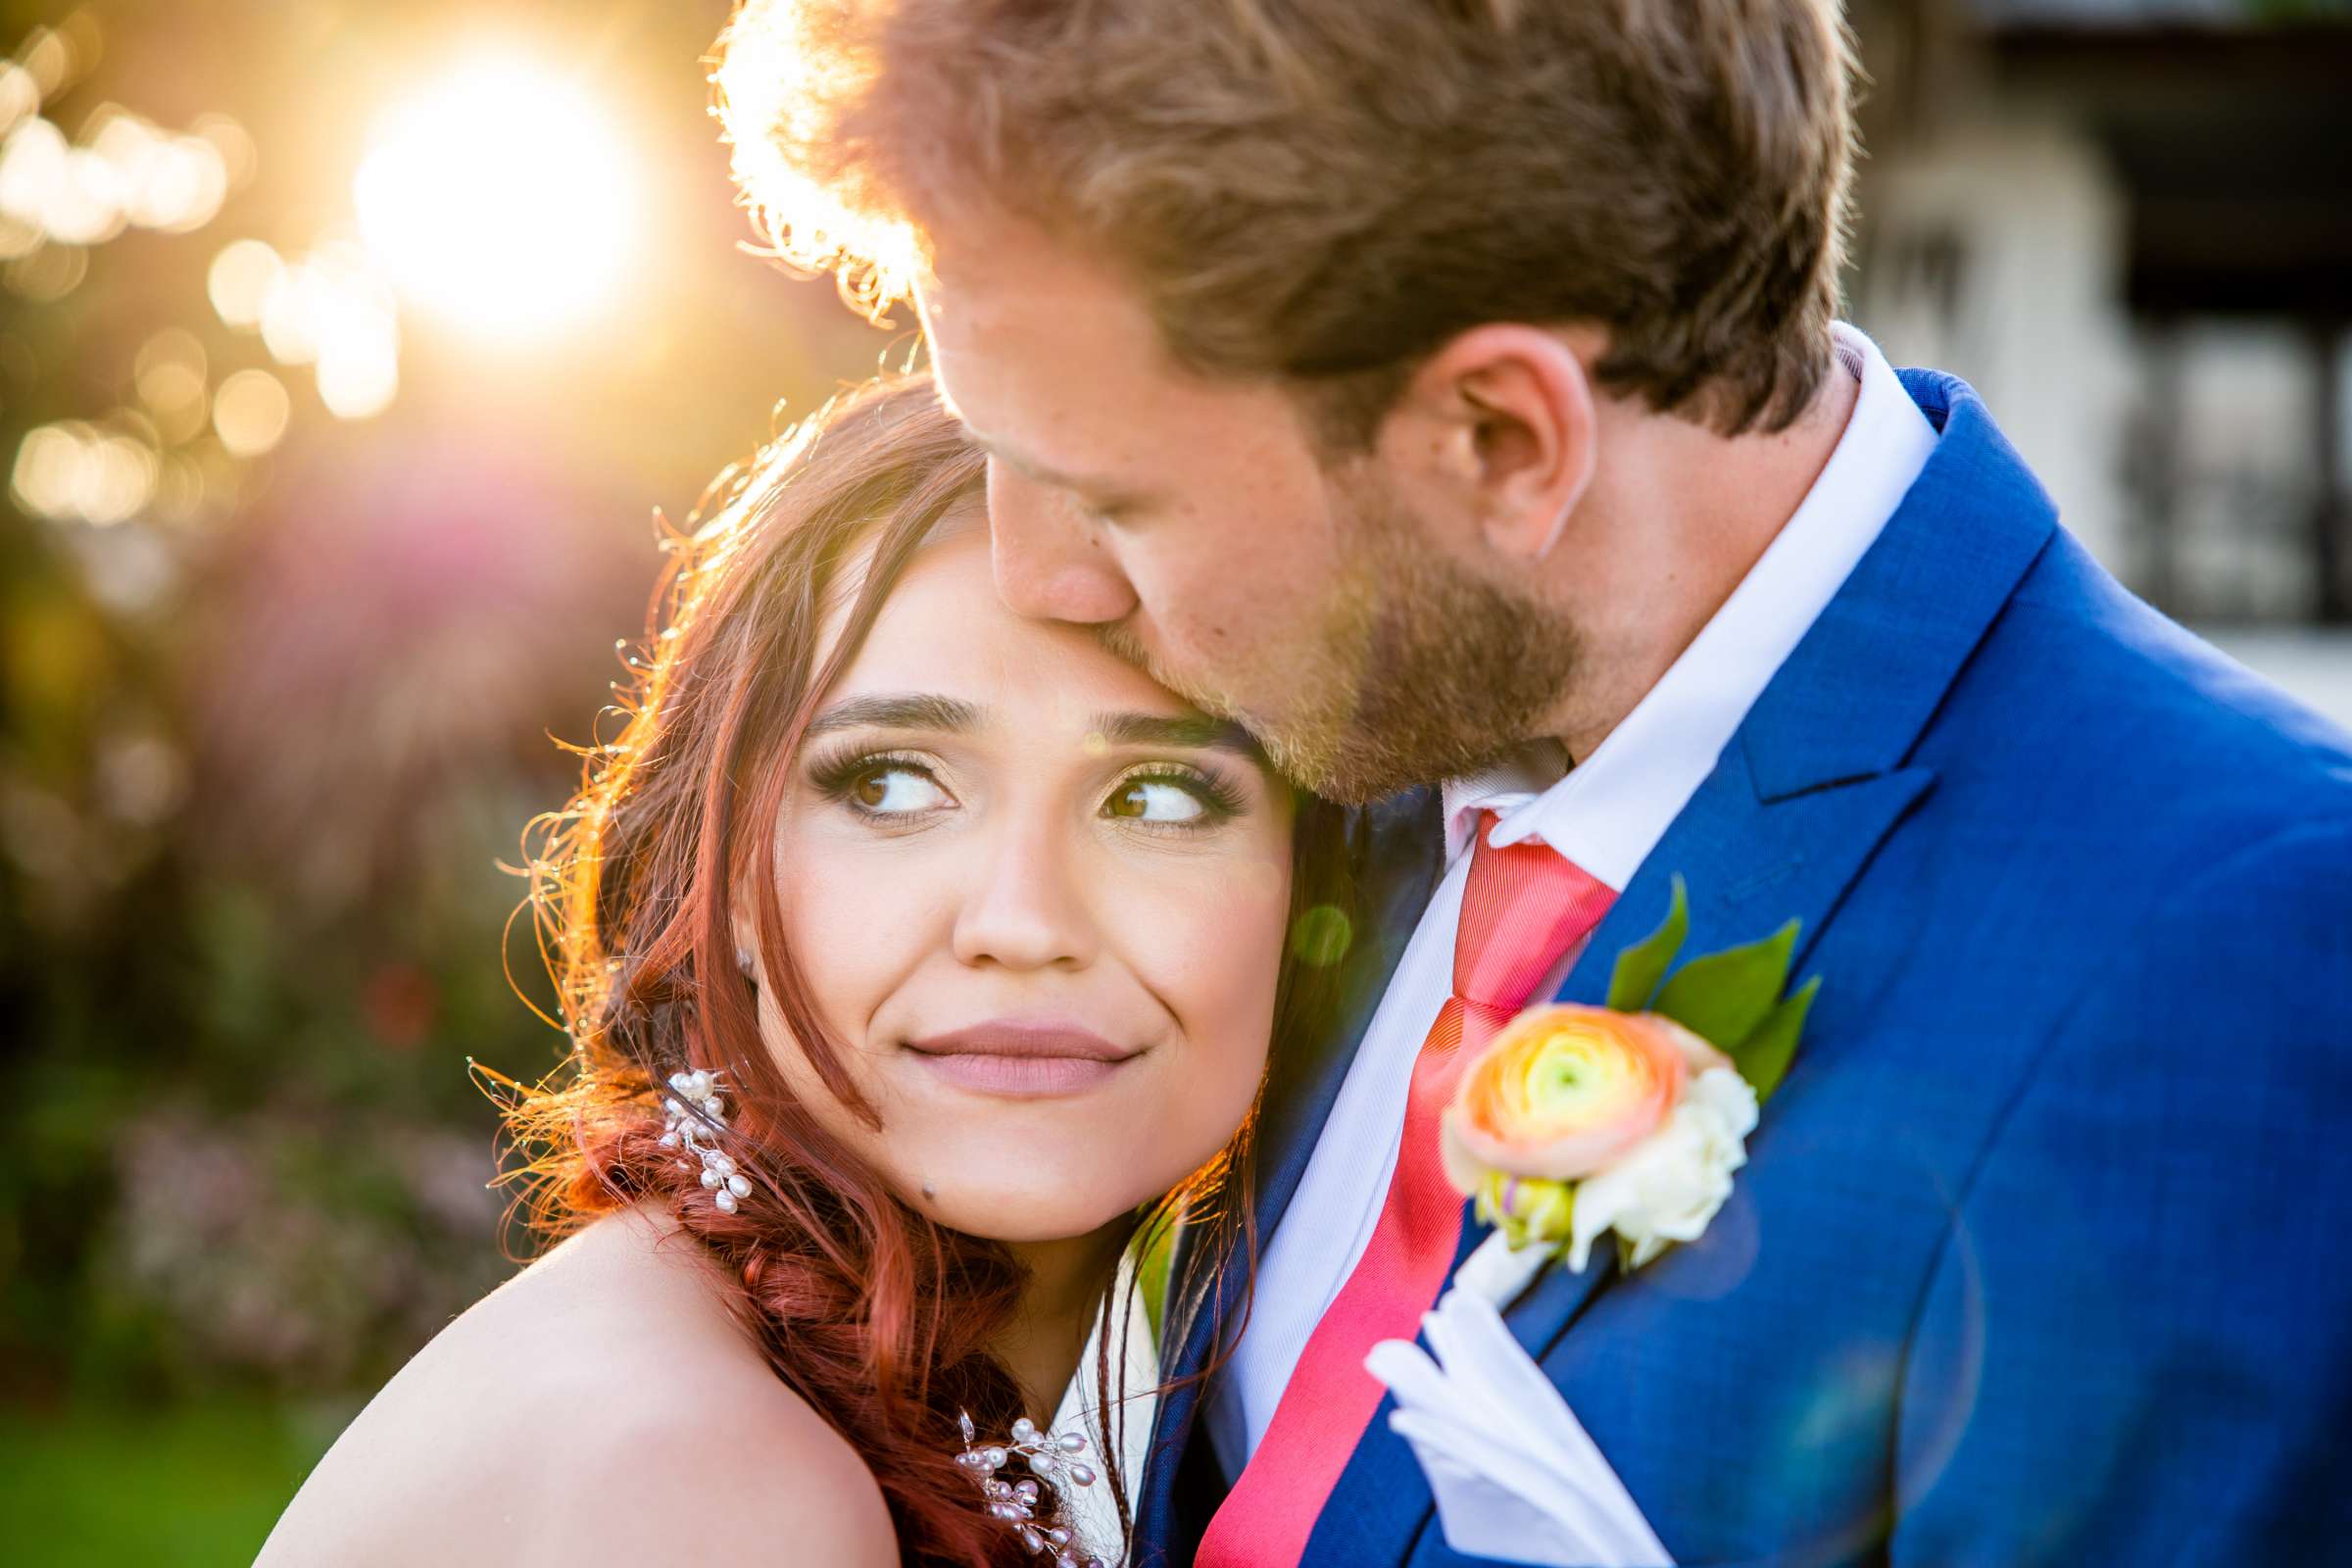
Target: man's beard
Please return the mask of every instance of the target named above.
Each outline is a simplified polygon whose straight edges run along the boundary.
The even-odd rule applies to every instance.
[[[1242,722],[1290,780],[1330,800],[1355,805],[1476,771],[1544,733],[1544,719],[1558,709],[1578,662],[1578,638],[1558,611],[1467,572],[1430,547],[1417,520],[1385,496],[1352,484],[1336,494],[1348,535],[1332,590],[1301,629],[1260,644],[1247,667],[1217,672],[1168,670],[1147,657],[1122,626],[1103,628],[1104,644],[1204,710]]]

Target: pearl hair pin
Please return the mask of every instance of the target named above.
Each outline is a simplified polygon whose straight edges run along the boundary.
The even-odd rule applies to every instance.
[[[666,1121],[659,1146],[699,1156],[702,1167],[700,1180],[722,1212],[735,1212],[740,1199],[749,1196],[752,1187],[731,1156],[699,1141],[703,1137],[726,1130],[722,1076],[717,1070],[701,1069],[671,1074],[667,1082],[671,1095],[665,1101]],[[679,1170],[693,1169],[683,1157],[675,1162]]]
[[[1024,1546],[1035,1555],[1051,1553],[1054,1568],[1107,1568],[1101,1557],[1080,1554],[1084,1548],[1057,1509],[1041,1519],[1037,1511],[1043,1495],[1041,1480],[1058,1487],[1086,1488],[1093,1484],[1097,1474],[1081,1458],[1088,1446],[1085,1438],[1076,1434],[1054,1435],[1043,1432],[1025,1417],[1014,1422],[1009,1442],[982,1445],[969,1415],[959,1412],[958,1421],[964,1446],[956,1459],[980,1485],[989,1513],[1014,1527]],[[1023,1462],[1030,1475],[1017,1481],[1001,1480],[999,1473],[1016,1457]]]

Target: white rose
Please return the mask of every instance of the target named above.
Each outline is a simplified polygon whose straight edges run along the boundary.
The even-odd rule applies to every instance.
[[[1714,1067],[1696,1075],[1665,1124],[1608,1168],[1584,1179],[1575,1188],[1568,1267],[1580,1272],[1587,1266],[1592,1243],[1612,1228],[1632,1246],[1631,1267],[1641,1267],[1674,1243],[1690,1243],[1700,1236],[1732,1192],[1732,1173],[1745,1163],[1744,1138],[1758,1125],[1757,1100],[1751,1087],[1731,1067]]]

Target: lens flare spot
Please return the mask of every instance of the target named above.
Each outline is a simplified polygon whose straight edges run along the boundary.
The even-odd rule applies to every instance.
[[[1331,905],[1317,905],[1306,909],[1294,921],[1291,936],[1291,953],[1297,960],[1314,967],[1326,967],[1340,962],[1351,947],[1353,935],[1352,922],[1345,912]]]

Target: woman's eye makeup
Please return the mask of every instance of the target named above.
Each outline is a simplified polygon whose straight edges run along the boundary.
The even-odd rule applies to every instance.
[[[955,804],[928,763],[916,758],[886,754],[859,753],[816,764],[811,770],[811,779],[821,794],[867,817],[904,819],[919,816]]]
[[[1102,815],[1148,826],[1166,828],[1204,828],[1241,815],[1246,804],[1237,790],[1211,773],[1163,767],[1130,773],[1116,784],[1102,808]]]
[[[911,822],[958,804],[940,779],[932,762],[914,755],[852,750],[834,758],[812,760],[808,779],[820,795],[859,816],[879,823]],[[1245,813],[1248,802],[1239,787],[1210,770],[1163,762],[1140,766],[1119,777],[1101,803],[1100,816],[1143,828],[1163,831],[1205,830]]]

